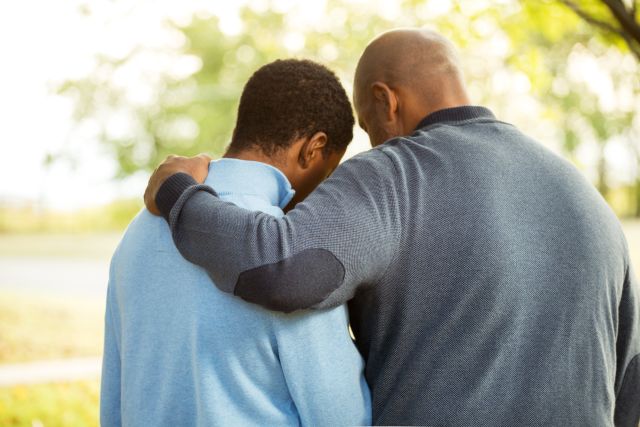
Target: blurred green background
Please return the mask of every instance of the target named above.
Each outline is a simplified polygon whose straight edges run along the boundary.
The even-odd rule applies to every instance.
[[[28,86],[29,79],[46,76],[45,105],[20,107],[20,90],[0,104],[13,144],[5,144],[4,183],[0,188],[0,425],[96,425],[104,300],[109,257],[126,225],[141,207],[141,195],[149,172],[168,154],[222,154],[233,129],[236,106],[244,83],[256,68],[277,58],[302,57],[316,60],[334,69],[350,93],[356,61],[369,40],[381,32],[395,27],[426,26],[439,30],[459,46],[473,102],[490,107],[502,120],[512,123],[573,163],[589,178],[622,220],[636,265],[640,265],[640,31],[636,9],[639,2],[615,0],[481,1],[248,0],[216,5],[196,0],[182,2],[106,1],[72,1],[60,10],[50,9],[49,29],[68,32],[68,40],[85,40],[85,44],[45,44],[49,34],[26,22],[3,28],[3,40],[19,54],[11,65]],[[82,378],[52,379],[2,385],[2,367],[49,359],[78,359],[93,363],[95,370]],[[50,7],[45,0],[30,0],[20,6],[0,5],[0,25]],[[21,56],[44,56],[51,66],[31,75]],[[18,193],[23,175],[40,177],[31,196]],[[357,129],[348,156],[368,148],[367,136]],[[20,164],[29,154],[34,170]],[[92,174],[95,170],[105,170],[99,183]],[[14,87],[19,80],[9,80],[4,87]],[[37,131],[52,139],[31,137]],[[47,122],[40,115],[56,118]]]

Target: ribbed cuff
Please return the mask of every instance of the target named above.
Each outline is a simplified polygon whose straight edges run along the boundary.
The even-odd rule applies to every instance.
[[[174,205],[185,190],[190,187],[198,184],[198,182],[189,175],[185,173],[178,173],[169,177],[161,186],[156,195],[155,200],[157,206],[165,219],[169,222],[169,216]]]

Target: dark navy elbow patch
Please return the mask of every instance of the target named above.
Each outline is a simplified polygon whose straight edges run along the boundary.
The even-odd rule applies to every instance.
[[[258,304],[272,310],[287,312],[310,307],[324,300],[343,283],[345,272],[344,266],[330,251],[323,249],[307,249],[278,262],[265,265],[245,271],[240,274],[234,290],[234,295],[238,296],[249,302]]]

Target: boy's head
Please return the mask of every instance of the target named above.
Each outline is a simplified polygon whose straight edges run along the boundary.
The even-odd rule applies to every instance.
[[[295,202],[301,201],[336,168],[353,136],[354,118],[348,96],[333,72],[321,65],[308,60],[287,59],[275,61],[260,68],[254,73],[245,86],[239,104],[236,126],[227,156],[232,157],[248,157],[274,165],[286,175],[296,192]]]

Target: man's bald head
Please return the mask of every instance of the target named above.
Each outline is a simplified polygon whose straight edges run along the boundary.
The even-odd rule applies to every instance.
[[[368,45],[360,59],[356,70],[355,81],[356,85],[366,85],[377,81],[381,81],[391,86],[403,85],[410,86],[422,92],[436,92],[438,80],[457,80],[462,84],[462,74],[455,48],[449,40],[434,31],[421,29],[399,29],[384,33],[376,38]]]
[[[414,131],[407,126],[416,126],[423,117],[436,110],[468,104],[468,99],[464,85],[460,64],[455,48],[451,42],[441,35],[433,31],[421,29],[399,29],[383,33],[369,44],[360,58],[356,71],[354,85],[354,101],[361,122],[373,121],[384,121],[384,115],[377,114],[377,120],[372,114],[371,107],[384,96],[384,86],[393,92],[402,123],[395,124],[404,128],[405,134]],[[375,127],[384,123],[372,123],[364,128]],[[393,105],[395,100],[385,100]],[[396,126],[395,133],[401,129]]]

